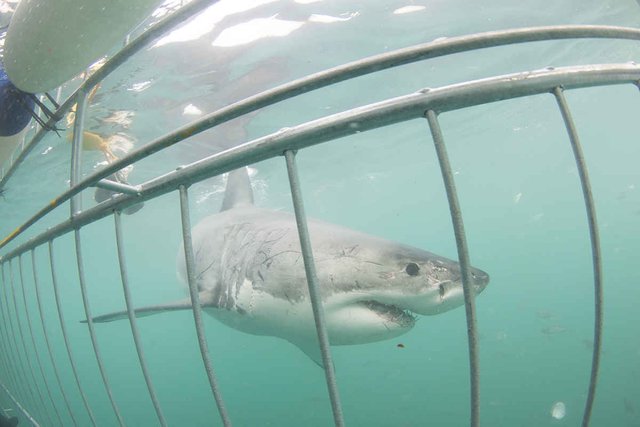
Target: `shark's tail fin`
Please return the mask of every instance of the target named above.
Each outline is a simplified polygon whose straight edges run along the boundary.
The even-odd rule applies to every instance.
[[[224,199],[222,204],[221,211],[224,211],[235,207],[253,205],[253,194],[247,168],[243,167],[233,171],[228,174],[227,184]]]

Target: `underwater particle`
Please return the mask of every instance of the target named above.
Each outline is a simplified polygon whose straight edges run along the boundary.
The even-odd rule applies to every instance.
[[[554,419],[558,419],[559,420],[564,418],[566,414],[566,406],[563,402],[559,401],[553,404],[551,408],[551,415]]]
[[[544,215],[544,213],[540,213],[536,214],[531,217],[531,221],[537,221],[541,220]]]
[[[556,317],[554,313],[552,311],[546,310],[538,310],[537,312],[536,310],[536,315],[539,319],[548,320],[553,319]]]
[[[407,6],[401,7],[393,11],[393,14],[403,14],[417,12],[426,9],[426,6],[418,5],[409,5]]]
[[[624,404],[625,412],[628,414],[635,414],[635,406],[632,401],[626,398],[625,397],[623,402]]]
[[[514,202],[515,204],[519,203],[520,199],[521,201],[522,193],[521,192],[517,193],[514,197]]]
[[[397,346],[399,348],[405,348],[405,345],[401,343],[398,343]]]
[[[541,329],[541,332],[547,335],[554,335],[562,333],[566,331],[566,328],[560,325],[551,325]]]
[[[505,341],[508,337],[508,335],[506,331],[498,331],[496,334],[496,341],[499,342]]]

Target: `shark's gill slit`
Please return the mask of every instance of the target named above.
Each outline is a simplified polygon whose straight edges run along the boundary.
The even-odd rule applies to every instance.
[[[440,298],[444,298],[446,291],[445,285],[442,283],[441,283],[438,285]]]

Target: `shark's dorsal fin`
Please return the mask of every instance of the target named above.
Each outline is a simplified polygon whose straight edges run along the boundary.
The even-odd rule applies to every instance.
[[[224,198],[220,212],[233,208],[241,206],[248,206],[253,205],[253,194],[247,168],[243,167],[233,171],[228,174],[227,184]]]

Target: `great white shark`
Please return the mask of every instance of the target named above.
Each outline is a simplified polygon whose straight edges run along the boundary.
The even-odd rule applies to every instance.
[[[193,228],[192,233],[196,283],[203,311],[230,327],[249,334],[279,337],[297,346],[321,367],[322,364],[295,219],[290,213],[259,208],[254,205],[251,185],[246,167],[229,173],[221,211],[204,219]],[[330,342],[333,346],[361,344],[394,338],[409,331],[416,323],[417,315],[436,315],[464,304],[460,266],[457,262],[424,250],[376,237],[336,225],[309,219],[308,224]],[[192,308],[191,300],[187,298],[165,304],[135,309],[136,317]],[[482,292],[489,282],[488,273],[472,267],[473,285],[476,293]],[[92,318],[97,323],[128,318],[125,310]],[[177,274],[186,283],[186,269],[183,246],[177,255]]]

